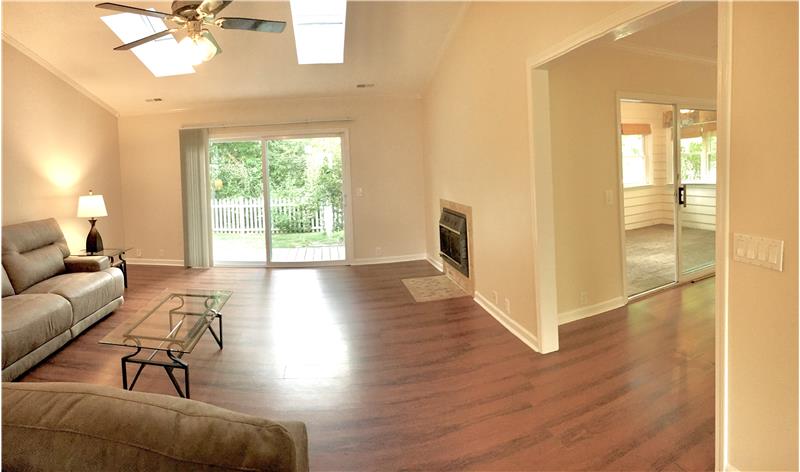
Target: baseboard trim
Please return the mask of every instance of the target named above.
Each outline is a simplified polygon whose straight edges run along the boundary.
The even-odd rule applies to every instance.
[[[740,472],[740,470],[734,466],[729,463],[722,469],[726,472]]]
[[[627,301],[626,297],[617,297],[612,299],[608,300],[592,305],[581,307],[567,312],[559,313],[558,317],[560,325],[568,323],[593,316],[624,306]]]
[[[510,317],[480,293],[475,291],[474,301],[483,308],[511,333],[536,352],[541,352],[539,345],[538,338]]]
[[[356,259],[350,262],[350,265],[367,265],[380,264],[404,262],[417,261],[426,259],[426,254],[409,254],[411,255],[392,256],[369,258]]]
[[[442,260],[438,260],[430,256],[426,256],[426,260],[435,268],[440,272],[444,272],[444,268]]]
[[[183,267],[184,265],[184,260],[160,259],[134,258],[128,258],[126,260],[128,264],[135,265],[144,265],[167,266],[174,266]]]

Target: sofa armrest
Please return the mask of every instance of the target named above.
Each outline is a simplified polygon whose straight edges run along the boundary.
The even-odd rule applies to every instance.
[[[106,269],[110,267],[110,259],[105,256],[87,256],[83,257],[71,256],[64,259],[64,263],[67,273],[78,272],[97,272]]]

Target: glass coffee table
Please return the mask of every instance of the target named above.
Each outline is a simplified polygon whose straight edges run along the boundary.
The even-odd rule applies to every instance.
[[[123,388],[132,391],[145,365],[153,365],[163,367],[180,397],[189,398],[189,365],[181,358],[190,353],[206,331],[210,331],[221,350],[223,348],[222,331],[222,315],[221,310],[232,295],[231,291],[188,289],[178,290],[166,289],[154,298],[133,317],[114,329],[99,342],[103,344],[131,347],[137,349],[132,353],[121,358]],[[127,363],[140,365],[133,379],[128,386]],[[173,369],[181,369],[184,373],[184,393],[173,373]],[[218,319],[219,335],[211,325]],[[144,349],[147,353],[137,357]]]

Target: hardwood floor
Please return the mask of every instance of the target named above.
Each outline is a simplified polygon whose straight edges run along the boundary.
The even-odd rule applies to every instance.
[[[191,366],[192,398],[241,412],[277,419],[300,419],[308,424],[312,470],[706,470],[714,468],[714,279],[667,291],[612,312],[561,326],[561,351],[543,356],[530,350],[469,298],[415,304],[400,279],[437,273],[426,261],[383,265],[280,270],[223,268],[200,270],[129,265],[129,287],[123,307],[28,373],[22,381],[78,381],[120,386],[120,356],[130,351],[98,344],[99,339],[165,287],[219,288],[235,291],[224,311],[225,350],[219,350],[210,335],[203,338],[187,360]],[[175,394],[163,371],[153,368],[144,371],[136,390]]]

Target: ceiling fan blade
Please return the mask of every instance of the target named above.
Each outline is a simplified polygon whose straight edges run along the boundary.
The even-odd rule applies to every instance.
[[[113,49],[115,50],[120,51],[125,51],[141,45],[172,33],[178,30],[176,29],[168,29],[148,36],[135,41],[124,44]]]
[[[98,8],[118,11],[159,18],[166,19],[173,17],[173,15],[156,11],[149,10],[113,3],[102,3],[95,5]]]
[[[231,17],[229,18],[219,18],[215,23],[220,27],[224,29],[233,29],[254,31],[261,32],[271,32],[278,33],[283,32],[287,22],[244,18],[239,18]]]
[[[233,0],[203,0],[199,7],[198,6],[198,11],[202,11],[207,15],[212,16],[212,17],[218,13],[230,4]]]

